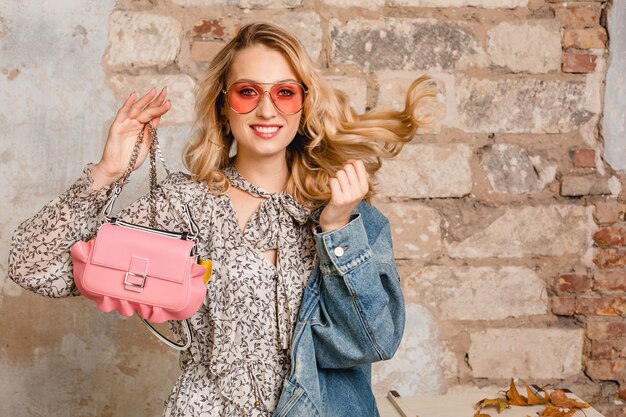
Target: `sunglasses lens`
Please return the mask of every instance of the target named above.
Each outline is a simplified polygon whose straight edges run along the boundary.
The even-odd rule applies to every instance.
[[[239,113],[247,113],[253,110],[257,105],[260,98],[263,93],[263,90],[253,84],[247,83],[234,83],[228,90],[227,98],[229,104],[233,109],[235,111]]]
[[[278,84],[273,86],[270,91],[270,95],[274,104],[281,112],[291,114],[298,112],[302,108],[304,99],[304,92],[301,85],[293,83],[288,83],[284,84]]]
[[[229,104],[234,111],[238,113],[248,113],[255,109],[264,93],[264,89],[260,85],[251,83],[235,83],[227,90],[227,99]],[[278,110],[284,113],[291,114],[297,113],[303,107],[304,95],[304,91],[301,85],[294,83],[274,84],[269,92],[272,101]]]

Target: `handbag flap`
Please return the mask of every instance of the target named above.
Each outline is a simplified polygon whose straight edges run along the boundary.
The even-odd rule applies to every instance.
[[[192,240],[177,239],[140,230],[131,229],[113,224],[105,223],[99,228],[94,245],[91,262],[94,264],[142,275],[146,271],[144,275],[182,284],[189,271],[190,264],[193,260],[191,253],[194,244]]]

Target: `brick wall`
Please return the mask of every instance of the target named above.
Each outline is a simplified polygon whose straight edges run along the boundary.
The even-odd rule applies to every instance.
[[[603,85],[609,56],[605,1],[490,0],[165,0],[159,1],[119,0],[108,17],[109,45],[102,61],[106,84],[121,103],[130,90],[144,91],[154,85],[167,85],[174,108],[162,121],[164,134],[179,137],[192,120],[193,86],[212,58],[242,24],[258,19],[282,24],[296,33],[328,81],[349,93],[356,111],[401,105],[408,83],[424,72],[432,75],[439,85],[440,119],[433,127],[422,129],[396,160],[385,164],[378,178],[380,193],[375,202],[391,219],[395,249],[407,301],[407,327],[402,346],[393,360],[375,366],[374,385],[379,394],[393,387],[405,395],[461,390],[470,385],[503,385],[512,376],[570,387],[609,417],[626,416],[626,306],[625,173],[615,172],[603,159],[603,140],[598,126],[602,116]],[[119,386],[128,386],[127,376],[142,375],[147,383],[135,382],[130,394],[91,383],[106,392],[84,401],[84,408],[122,415],[107,405],[107,397],[133,404],[144,385],[166,393],[172,381],[161,380],[158,390],[154,378],[163,371],[145,369],[156,360],[173,362],[171,354],[156,350],[146,363],[125,356],[123,369],[102,360],[103,371],[81,369],[88,375],[105,375]],[[145,337],[127,334],[128,325],[108,320],[107,338],[119,352],[143,346]],[[161,407],[160,401],[147,411],[139,400],[132,415],[154,415]],[[37,341],[25,340],[16,346],[36,358]],[[18,294],[0,306],[11,317],[9,307],[30,295]],[[69,324],[59,323],[58,333],[78,331]],[[34,324],[38,317],[19,318],[23,327]],[[86,344],[96,350],[102,340],[93,337]],[[75,394],[70,384],[67,395],[79,400],[87,394]],[[60,348],[53,347],[46,356],[52,357]],[[67,315],[76,305],[62,309]]]

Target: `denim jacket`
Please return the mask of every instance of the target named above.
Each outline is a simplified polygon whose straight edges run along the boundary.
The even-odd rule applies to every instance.
[[[347,225],[337,230],[322,233],[316,228],[317,261],[305,290],[292,342],[291,369],[284,383],[279,403],[273,417],[366,417],[379,415],[371,387],[371,363],[392,358],[399,344],[404,330],[405,310],[397,268],[394,261],[389,223],[385,216],[363,200],[358,206]]]

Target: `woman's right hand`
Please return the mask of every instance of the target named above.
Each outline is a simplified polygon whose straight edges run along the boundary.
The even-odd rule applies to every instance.
[[[157,88],[153,88],[138,100],[135,92],[131,93],[117,113],[109,130],[104,150],[100,160],[92,169],[93,188],[97,189],[108,186],[122,177],[128,166],[139,133],[144,129],[144,135],[137,160],[132,170],[138,169],[142,164],[148,155],[151,141],[150,132],[147,124],[150,120],[156,129],[158,126],[161,116],[171,109],[171,102],[165,99],[167,92],[165,88],[156,96]]]

